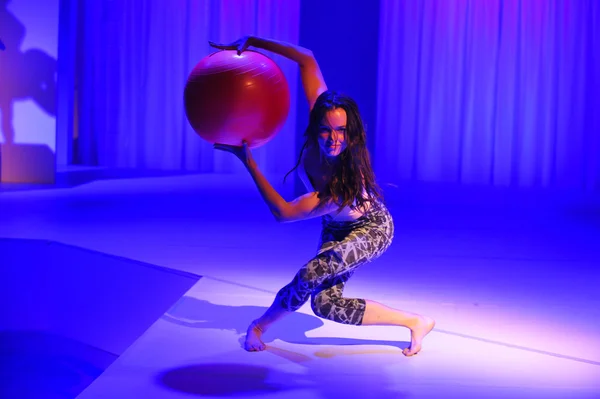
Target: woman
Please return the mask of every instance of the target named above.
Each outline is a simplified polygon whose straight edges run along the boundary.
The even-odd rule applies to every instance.
[[[420,352],[422,339],[433,329],[435,322],[429,317],[390,308],[370,300],[342,297],[344,285],[359,266],[380,256],[391,244],[394,232],[393,219],[383,203],[371,166],[364,127],[356,104],[351,98],[328,90],[318,64],[310,50],[287,43],[255,37],[244,37],[230,44],[209,44],[218,49],[238,50],[238,55],[250,46],[274,52],[298,63],[304,89],[310,108],[309,124],[305,132],[306,140],[296,167],[309,193],[289,202],[285,201],[259,171],[246,144],[240,147],[215,144],[215,149],[228,151],[236,155],[244,164],[254,180],[263,198],[278,221],[285,222],[321,217],[323,226],[319,251],[316,256],[301,268],[290,283],[281,289],[269,309],[249,326],[244,347],[249,351],[260,351],[266,348],[260,337],[275,321],[300,308],[312,295],[311,306],[317,316],[345,324],[362,325],[397,325],[409,328],[411,332],[411,345],[402,352],[408,357]]]

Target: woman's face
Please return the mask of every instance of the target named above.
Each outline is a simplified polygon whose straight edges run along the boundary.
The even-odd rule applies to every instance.
[[[321,122],[318,129],[318,142],[322,152],[329,157],[337,157],[347,147],[346,136],[346,130],[347,116],[345,110],[341,108],[337,108],[327,112]]]

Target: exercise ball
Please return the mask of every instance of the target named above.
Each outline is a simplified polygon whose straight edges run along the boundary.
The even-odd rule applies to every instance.
[[[288,116],[290,105],[290,96],[288,83],[282,71],[272,59],[258,52],[247,50],[238,55],[236,50],[222,50],[206,56],[195,66],[189,75],[184,89],[184,101],[186,117],[194,130],[200,137],[211,143],[242,145],[242,141],[246,140],[250,148],[262,146],[269,141],[280,131]]]

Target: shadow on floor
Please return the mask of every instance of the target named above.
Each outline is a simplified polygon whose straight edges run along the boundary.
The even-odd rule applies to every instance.
[[[163,316],[164,320],[188,327],[227,330],[233,331],[237,334],[245,334],[248,326],[253,320],[261,316],[268,308],[256,306],[229,306],[214,304],[207,301],[185,296],[168,312]],[[387,341],[329,337],[307,337],[306,332],[316,329],[324,325],[323,321],[317,317],[298,312],[294,312],[272,326],[263,337],[265,343],[273,342],[275,338],[291,344],[314,345],[377,345],[397,347],[401,350],[409,346],[410,342],[398,341]]]
[[[263,356],[274,356],[283,361],[283,367],[273,367],[272,360],[261,364],[251,364],[251,358],[261,362],[265,360],[260,354],[251,354],[243,351],[242,347],[248,325],[267,310],[263,306],[224,306],[185,296],[168,312],[161,318],[166,321],[188,327],[233,331],[240,336],[240,353],[250,355],[248,363],[235,363],[218,359],[207,359],[207,363],[193,364],[164,371],[157,376],[157,383],[173,390],[195,395],[220,397],[268,394],[309,389],[317,391],[322,398],[353,397],[404,398],[408,396],[394,389],[384,369],[391,362],[404,358],[400,351],[409,346],[409,342],[330,337],[307,337],[306,333],[324,325],[323,321],[317,317],[298,312],[290,314],[273,326],[262,338],[268,347]],[[274,340],[295,344],[321,346],[309,355],[278,347]],[[378,351],[347,348],[360,345],[378,345],[392,347]],[[387,364],[380,361],[382,354],[394,355],[389,357]],[[332,348],[327,346],[346,346],[346,348]],[[286,365],[293,368],[287,370]],[[230,359],[229,355],[222,358]]]

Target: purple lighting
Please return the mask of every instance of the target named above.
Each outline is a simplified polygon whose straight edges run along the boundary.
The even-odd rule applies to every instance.
[[[592,189],[598,185],[599,132],[600,124],[593,110],[597,100],[588,94],[598,90],[598,35],[593,18],[598,8],[595,2],[555,3],[527,1],[468,1],[435,3],[425,1],[404,3],[382,2],[380,32],[378,125],[382,139],[378,135],[377,165],[388,181],[412,180],[492,185],[502,186]]]
[[[377,1],[311,0],[59,1],[0,1],[0,106],[0,398],[127,399],[231,398],[298,399],[599,399],[600,391],[600,1],[486,0],[383,0]],[[283,73],[276,78],[287,87],[283,103],[273,104],[262,88],[254,100],[226,93],[221,82],[193,92],[200,101],[185,103],[186,81],[199,61],[216,51],[209,43],[232,43],[246,35],[258,36],[250,50],[266,53]],[[262,97],[267,113],[277,105],[287,110],[279,132],[252,150],[218,146],[192,129],[191,119],[211,119],[220,138],[234,136],[222,126],[253,132],[258,114],[239,114],[241,98],[251,110]],[[314,214],[318,197],[332,188],[349,201],[361,201],[352,193],[372,186],[366,148],[387,209],[345,209],[322,218]],[[268,79],[258,64],[248,61],[248,72]],[[294,166],[308,136],[298,168],[284,178]]]

